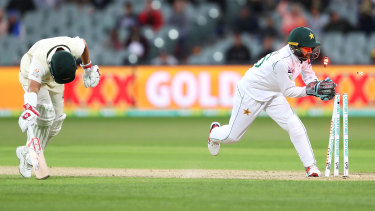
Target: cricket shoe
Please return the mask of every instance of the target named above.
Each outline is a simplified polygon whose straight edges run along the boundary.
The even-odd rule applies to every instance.
[[[321,175],[321,173],[317,166],[314,164],[312,165],[311,166],[306,168],[306,176],[309,177],[320,177]]]
[[[16,148],[16,154],[17,156],[20,161],[19,167],[19,171],[22,176],[26,178],[30,178],[32,174],[32,167],[31,163],[32,163],[29,151],[30,149],[26,146],[21,146]]]
[[[216,122],[213,122],[210,127],[210,130],[208,140],[208,149],[211,155],[215,156],[219,154],[220,150],[220,143],[212,141],[210,138],[211,131],[216,127],[220,127],[220,123]]]

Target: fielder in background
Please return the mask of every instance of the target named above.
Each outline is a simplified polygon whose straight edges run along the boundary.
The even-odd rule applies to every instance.
[[[298,27],[291,32],[288,38],[288,44],[281,49],[273,52],[260,59],[254,66],[249,69],[237,85],[237,88],[235,93],[231,117],[228,125],[220,126],[218,122],[213,122],[210,127],[210,131],[208,141],[208,146],[209,152],[213,155],[218,155],[221,143],[226,144],[234,143],[239,141],[251,124],[261,111],[265,111],[279,126],[289,133],[290,138],[305,168],[307,176],[312,177],[318,177],[322,174],[317,167],[313,151],[305,128],[298,116],[294,113],[285,97],[303,97],[310,95],[318,97],[322,100],[331,100],[335,94],[335,83],[328,78],[322,81],[319,81],[312,69],[311,60],[318,59],[320,52],[320,45],[311,29],[304,27]],[[294,81],[300,73],[302,78],[307,86],[297,88]]]
[[[22,58],[20,68],[19,79],[22,86],[25,91],[24,98],[24,111],[21,115],[18,122],[22,132],[28,131],[31,126],[32,131],[31,134],[35,134],[36,138],[39,138],[42,149],[44,149],[52,138],[58,134],[62,127],[63,122],[67,115],[63,113],[64,99],[64,84],[72,82],[75,78],[77,68],[76,59],[80,57],[82,61],[81,67],[84,69],[83,82],[85,87],[96,87],[99,82],[100,76],[98,65],[93,66],[89,58],[89,50],[85,40],[78,37],[73,38],[69,37],[53,37],[55,38],[44,39],[36,42]],[[16,149],[16,154],[20,161],[19,170],[22,176],[30,178],[32,174],[32,170],[33,158],[30,152],[32,149],[27,146],[21,146]],[[27,140],[34,138],[28,132]]]

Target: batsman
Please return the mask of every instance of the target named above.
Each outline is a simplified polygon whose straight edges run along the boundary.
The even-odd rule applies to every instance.
[[[54,136],[55,137],[60,131],[67,114],[63,113],[64,102],[64,84],[71,82],[75,79],[77,67],[77,58],[81,58],[81,66],[84,70],[83,81],[85,87],[96,87],[100,79],[100,73],[98,65],[92,65],[89,56],[89,50],[85,40],[78,37],[52,37],[54,38],[43,39],[35,43],[21,59],[20,67],[19,80],[25,92],[24,97],[24,110],[19,119],[18,123],[22,132],[27,132],[27,142],[34,136],[38,137],[43,150]],[[27,146],[21,146],[16,149],[16,154],[20,162],[19,171],[23,177],[30,178],[32,174],[33,157],[31,155],[31,148]]]
[[[220,144],[228,144],[238,142],[261,111],[265,111],[281,128],[288,132],[291,140],[305,168],[307,177],[318,177],[322,174],[317,167],[313,151],[305,127],[299,118],[292,110],[286,98],[297,98],[309,95],[317,97],[324,101],[330,100],[334,97],[336,84],[329,78],[319,81],[312,69],[311,61],[318,58],[320,53],[320,45],[311,29],[304,27],[297,27],[289,35],[288,40],[288,44],[282,48],[267,55],[261,59],[249,69],[237,85],[234,98],[233,107],[229,123],[230,124],[221,126],[218,122],[213,122],[210,127],[210,131],[208,141],[208,148],[211,155],[218,155],[220,148]],[[296,87],[294,80],[301,74],[306,87]]]

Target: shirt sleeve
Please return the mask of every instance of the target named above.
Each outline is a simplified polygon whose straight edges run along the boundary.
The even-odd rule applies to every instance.
[[[306,85],[311,82],[317,80],[318,80],[318,79],[313,70],[312,69],[312,65],[307,62],[304,63],[306,64],[303,64],[301,72],[302,78]]]
[[[71,48],[71,52],[73,56],[77,59],[80,58],[84,50],[85,46],[84,40],[77,36],[78,37],[71,38],[72,41],[70,45],[68,46]]]
[[[280,89],[280,90],[285,97],[290,97],[294,98],[307,96],[306,95],[306,88],[304,87],[296,87],[295,83],[291,78],[288,73],[288,64],[280,61],[276,63],[274,67],[274,71],[276,72],[276,80]]]
[[[45,75],[45,71],[42,65],[40,65],[40,64],[36,58],[34,57],[29,67],[29,71],[28,78],[29,79],[33,80],[39,83],[43,82],[42,81],[42,77]]]

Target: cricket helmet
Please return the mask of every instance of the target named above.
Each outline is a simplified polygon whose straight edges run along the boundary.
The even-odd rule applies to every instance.
[[[305,61],[309,59],[313,60],[318,58],[320,53],[320,44],[316,39],[315,35],[311,29],[306,27],[298,27],[294,29],[293,29],[288,38],[288,43],[294,55],[296,55],[301,61]]]
[[[62,51],[58,51],[54,53],[51,59],[50,68],[50,70],[51,74],[56,82],[56,83],[63,84],[71,82],[75,79],[76,69],[77,71],[77,66],[76,61],[74,57],[70,52],[63,50]]]

